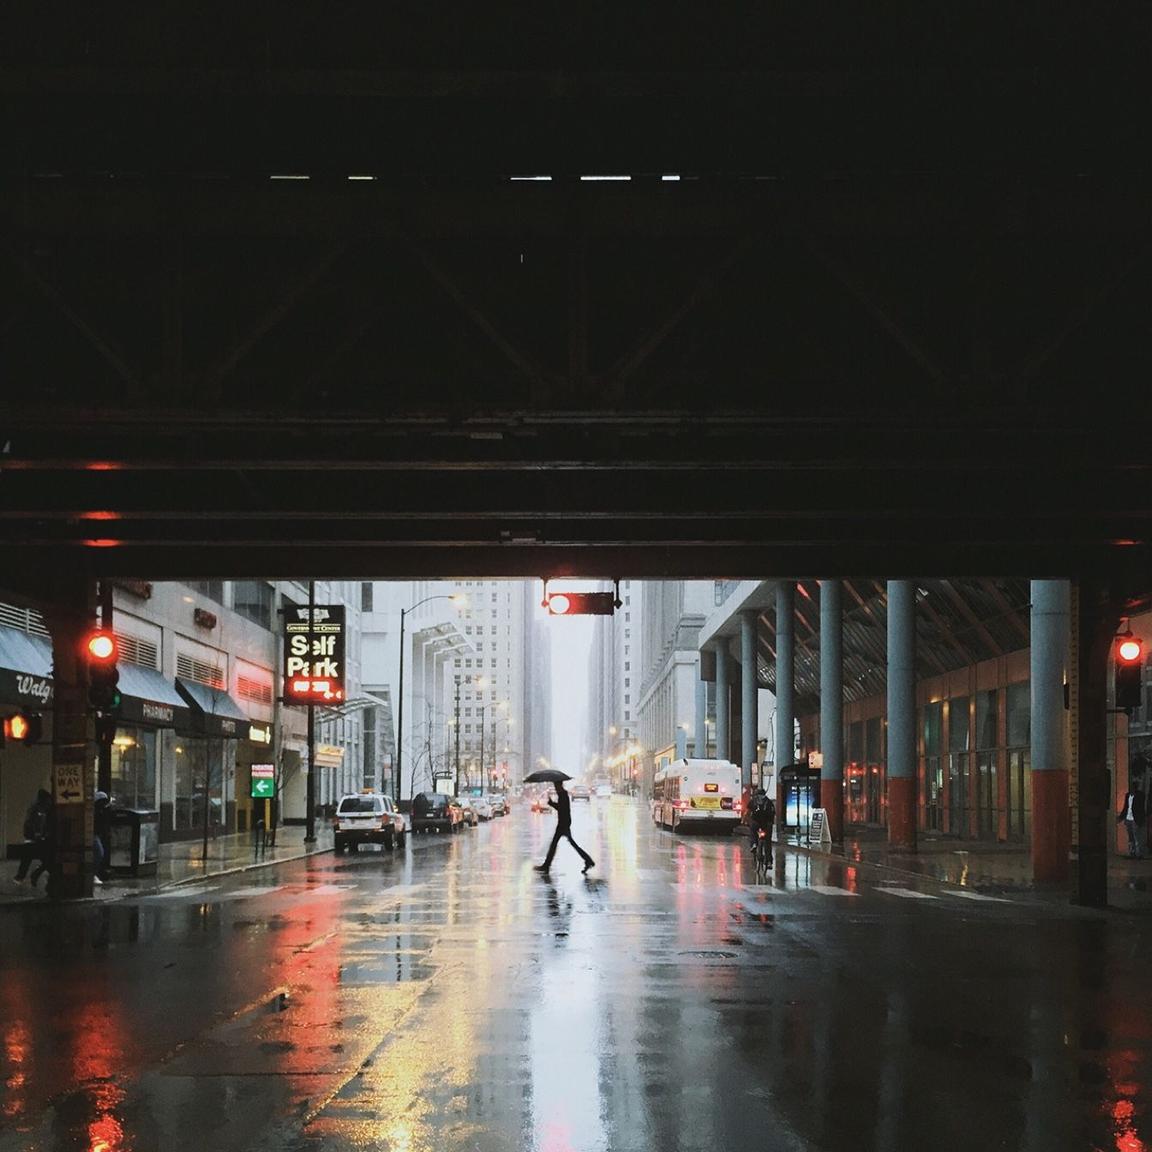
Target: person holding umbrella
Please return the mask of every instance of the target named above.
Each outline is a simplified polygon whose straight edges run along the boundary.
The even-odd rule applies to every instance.
[[[548,799],[549,805],[556,809],[558,820],[556,829],[543,864],[535,865],[535,870],[548,873],[560,839],[565,837],[585,862],[582,872],[587,873],[595,864],[595,860],[576,843],[571,834],[571,800],[564,788],[564,781],[569,780],[569,776],[555,769],[544,769],[533,773],[525,778],[525,782],[549,782],[555,785],[556,800]]]

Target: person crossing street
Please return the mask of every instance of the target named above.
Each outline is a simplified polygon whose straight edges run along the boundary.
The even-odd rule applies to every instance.
[[[576,843],[571,834],[571,799],[565,790],[563,780],[557,780],[554,785],[556,792],[556,800],[549,799],[547,804],[556,809],[558,820],[557,827],[543,863],[535,866],[535,870],[547,873],[550,869],[560,839],[565,837],[585,862],[582,872],[587,873],[595,864],[594,859]]]

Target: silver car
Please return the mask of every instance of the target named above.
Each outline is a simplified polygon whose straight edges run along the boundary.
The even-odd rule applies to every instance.
[[[355,849],[362,843],[377,843],[388,849],[406,846],[408,826],[407,818],[399,811],[390,796],[368,791],[342,796],[333,819],[334,843],[335,852],[339,854],[350,848]]]

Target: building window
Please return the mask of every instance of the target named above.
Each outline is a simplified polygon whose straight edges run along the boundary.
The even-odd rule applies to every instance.
[[[233,592],[234,610],[239,614],[253,621],[266,629],[271,629],[274,593],[271,585],[263,581],[251,581],[243,580],[234,582]]]
[[[218,603],[223,603],[223,580],[204,580],[189,582],[188,587],[201,595]]]
[[[374,601],[374,584],[371,582],[361,582],[361,611],[366,612],[370,612],[374,611],[373,605]]]
[[[120,661],[155,670],[159,670],[159,653],[158,646],[150,641],[116,632],[116,637],[119,648],[119,657]]]
[[[253,669],[248,672],[238,671],[237,676],[237,694],[239,699],[270,706],[273,701],[273,694],[272,673],[268,671]]]
[[[177,658],[177,666],[176,673],[178,678],[202,684],[220,690],[226,688],[226,659],[222,655],[218,661],[210,663],[185,653],[178,653]]]

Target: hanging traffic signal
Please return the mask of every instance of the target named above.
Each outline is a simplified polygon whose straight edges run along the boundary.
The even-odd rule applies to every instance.
[[[549,614],[555,616],[598,615],[612,615],[617,607],[617,600],[615,594],[610,592],[557,592],[547,594],[543,603]]]
[[[27,745],[34,745],[40,741],[43,729],[42,716],[36,713],[22,711],[14,715],[3,719],[3,735],[5,743],[10,740]]]
[[[1119,638],[1115,656],[1114,673],[1115,707],[1129,712],[1142,706],[1143,702],[1143,671],[1144,665],[1142,640],[1128,632]]]
[[[118,687],[119,675],[117,664],[119,654],[118,645],[114,634],[104,630],[97,630],[89,635],[86,645],[86,650],[89,685],[89,704],[99,712],[113,712],[119,709],[121,702],[121,694]]]

